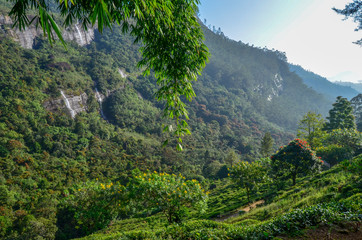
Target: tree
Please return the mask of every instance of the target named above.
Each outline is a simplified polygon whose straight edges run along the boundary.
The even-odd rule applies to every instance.
[[[310,148],[307,142],[300,139],[296,139],[292,141],[285,147],[282,146],[277,153],[271,156],[271,160],[272,172],[275,177],[283,180],[291,177],[294,186],[296,183],[296,177],[301,174],[305,175],[311,173],[319,171],[321,166],[321,161]]]
[[[355,129],[335,129],[329,133],[326,137],[325,141],[329,144],[336,144],[343,147],[352,149],[355,151],[360,148],[362,147],[362,133],[358,131]]]
[[[144,0],[130,1],[122,0],[118,1],[102,0],[77,1],[60,0],[47,1],[43,0],[14,0],[13,7],[9,14],[21,31],[34,21],[39,24],[51,43],[55,40],[54,32],[65,45],[60,28],[50,13],[50,9],[58,8],[64,20],[60,23],[66,28],[77,22],[81,22],[85,30],[91,25],[96,25],[101,33],[105,27],[112,29],[113,24],[121,25],[123,33],[128,32],[135,37],[135,42],[142,41],[143,45],[141,49],[143,58],[139,63],[139,67],[143,67],[146,75],[153,69],[157,78],[157,83],[160,87],[156,94],[156,98],[160,101],[165,101],[164,115],[175,120],[176,128],[165,127],[163,131],[173,131],[174,135],[178,137],[177,149],[181,150],[181,135],[190,134],[187,123],[188,113],[185,107],[185,103],[181,100],[181,96],[190,101],[195,95],[192,85],[204,67],[208,57],[208,50],[203,41],[203,33],[196,17],[196,10],[200,0],[176,0],[172,1],[164,0]],[[28,19],[28,13],[34,15],[32,19]]]
[[[332,166],[339,163],[344,160],[349,160],[358,155],[362,153],[362,133],[354,129],[335,129],[330,132],[324,135],[322,139],[323,146],[316,148],[317,155],[321,157],[326,161]]]
[[[273,150],[274,141],[272,137],[271,136],[270,132],[267,132],[262,139],[261,143],[261,147],[260,152],[263,158],[264,157],[269,157]]]
[[[66,196],[62,201],[60,205],[60,209],[57,214],[59,231],[58,234],[67,239],[88,235],[96,231],[107,227],[113,219],[117,218],[118,214],[123,213],[122,208],[123,208],[127,198],[127,192],[125,187],[117,183],[113,184],[112,182],[106,183],[101,183],[97,182],[86,182],[68,190],[64,193]]]
[[[142,210],[146,209],[159,211],[163,213],[167,219],[169,223],[181,222],[189,208],[193,208],[202,212],[206,209],[208,196],[201,187],[200,183],[196,180],[186,180],[182,175],[178,175],[163,173],[146,173],[134,172],[134,176],[129,184],[129,188],[133,197],[131,197]]]
[[[328,121],[325,125],[324,129],[328,131],[332,131],[334,129],[356,129],[355,118],[353,114],[353,109],[350,102],[345,98],[338,96],[336,101],[333,105],[333,107],[329,112],[329,117],[327,117]]]
[[[237,162],[239,158],[238,156],[233,149],[230,149],[228,152],[228,153],[225,159],[224,160],[226,164],[230,167],[234,165],[234,163],[236,163]]]
[[[310,111],[300,120],[299,125],[297,132],[297,136],[300,138],[307,140],[307,141],[310,145],[312,149],[314,149],[320,144],[319,142],[320,138],[323,134],[323,133],[322,129],[325,123],[325,121],[322,116],[323,115],[319,114]]]
[[[340,9],[333,8],[333,10],[340,14],[344,15],[347,18],[353,18],[356,23],[358,23],[358,25],[355,31],[361,30],[362,28],[362,1],[360,0],[354,0],[353,2],[346,5],[344,9],[340,10]],[[362,45],[362,39],[358,40],[355,43],[359,45]]]
[[[266,169],[260,161],[255,161],[250,163],[246,161],[240,161],[231,168],[229,174],[233,180],[243,188],[246,190],[247,195],[248,203],[250,203],[250,199],[251,191],[257,187],[258,185],[262,183],[266,175],[267,170]]]

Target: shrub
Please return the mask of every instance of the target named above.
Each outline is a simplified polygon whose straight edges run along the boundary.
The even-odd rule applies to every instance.
[[[78,237],[90,234],[109,225],[112,219],[116,218],[121,213],[121,208],[126,200],[125,187],[118,184],[109,183],[105,184],[97,182],[88,182],[70,189],[70,193],[64,193],[68,196],[63,201],[58,216],[58,228],[59,226],[58,238],[63,238]]]
[[[345,170],[349,171],[356,174],[360,176],[362,175],[362,154],[360,154],[360,155],[356,157],[351,160],[347,160],[342,162],[341,164]]]
[[[181,175],[153,172],[155,173],[140,173],[139,171],[135,171],[132,179],[129,185],[130,186],[131,198],[135,200],[139,208],[145,208],[149,210],[154,210],[161,211],[166,217],[169,223],[177,222],[181,222],[185,216],[188,208],[194,208],[202,212],[206,209],[208,196],[201,187],[200,183],[196,180],[187,180]]]
[[[332,166],[339,163],[344,160],[349,159],[351,159],[353,155],[353,151],[351,148],[347,147],[340,146],[340,145],[333,144],[325,147],[320,147],[316,149],[317,155],[318,156],[320,157]]]

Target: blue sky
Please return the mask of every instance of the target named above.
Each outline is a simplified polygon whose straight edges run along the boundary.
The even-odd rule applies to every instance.
[[[362,31],[357,32],[353,30],[357,25],[352,20],[342,21],[343,17],[337,14],[331,9],[332,7],[343,8],[350,0],[202,0],[199,8],[202,21],[207,20],[207,25],[219,27],[229,38],[262,47],[274,48],[286,52],[290,62],[301,65],[305,68],[332,80],[352,81],[356,82],[362,79],[362,48],[351,42],[362,38]]]

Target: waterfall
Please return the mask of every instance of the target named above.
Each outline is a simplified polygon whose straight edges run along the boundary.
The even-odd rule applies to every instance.
[[[123,69],[118,68],[118,71],[122,78],[126,78],[127,76],[127,74],[123,71],[121,70]]]
[[[62,90],[60,91],[66,105],[66,106],[70,113],[72,118],[76,117],[75,116],[75,112],[71,107],[70,103],[65,95]]]
[[[84,42],[83,38],[77,24],[75,24],[75,27],[78,33],[80,41],[80,44],[81,46],[86,44],[86,42]]]
[[[99,93],[97,88],[95,88],[96,94],[95,94],[98,101],[100,105],[100,113],[103,119],[107,120],[103,112],[102,105],[103,98],[102,97],[100,93]]]

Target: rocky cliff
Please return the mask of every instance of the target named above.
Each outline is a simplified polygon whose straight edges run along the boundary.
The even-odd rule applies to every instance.
[[[21,31],[17,28],[12,28],[13,23],[12,19],[8,16],[0,15],[0,33],[10,37],[19,43],[23,48],[30,49],[34,48],[35,38],[43,36],[43,32],[41,28],[36,28],[35,24],[28,27],[23,31]],[[57,99],[53,99],[45,102],[43,104],[46,109],[50,111],[64,111],[68,114],[73,118],[80,112],[87,110],[87,100],[88,98],[86,92],[78,96],[74,95],[67,95],[62,91],[60,91],[62,97]],[[94,38],[94,33],[95,29],[90,28],[86,31],[83,30],[80,25],[76,24],[73,27],[65,29],[62,33],[65,41],[75,41],[79,46],[84,46],[92,42]],[[63,70],[64,66],[69,66],[69,63],[59,63],[55,64],[49,65],[51,67],[60,68]],[[97,93],[96,91],[96,96],[101,105],[103,99],[98,97]],[[104,118],[103,112],[101,108],[101,113]]]
[[[87,110],[87,100],[88,98],[86,93],[82,93],[82,94],[78,96],[76,95],[67,95],[62,91],[60,91],[62,97],[60,98],[51,100],[44,102],[43,106],[49,111],[60,111],[58,110],[64,111],[68,114],[73,118],[79,113]]]
[[[0,33],[2,33],[13,38],[15,41],[19,42],[22,47],[29,49],[33,48],[34,44],[34,40],[38,37],[43,36],[43,32],[40,28],[36,28],[35,24],[27,27],[23,32],[16,28],[12,28],[13,22],[11,18],[7,16],[0,15]],[[80,25],[76,24],[73,27],[63,30],[63,38],[67,41],[74,41],[81,46],[89,44],[94,38],[94,29],[90,28],[86,31],[83,30]]]

